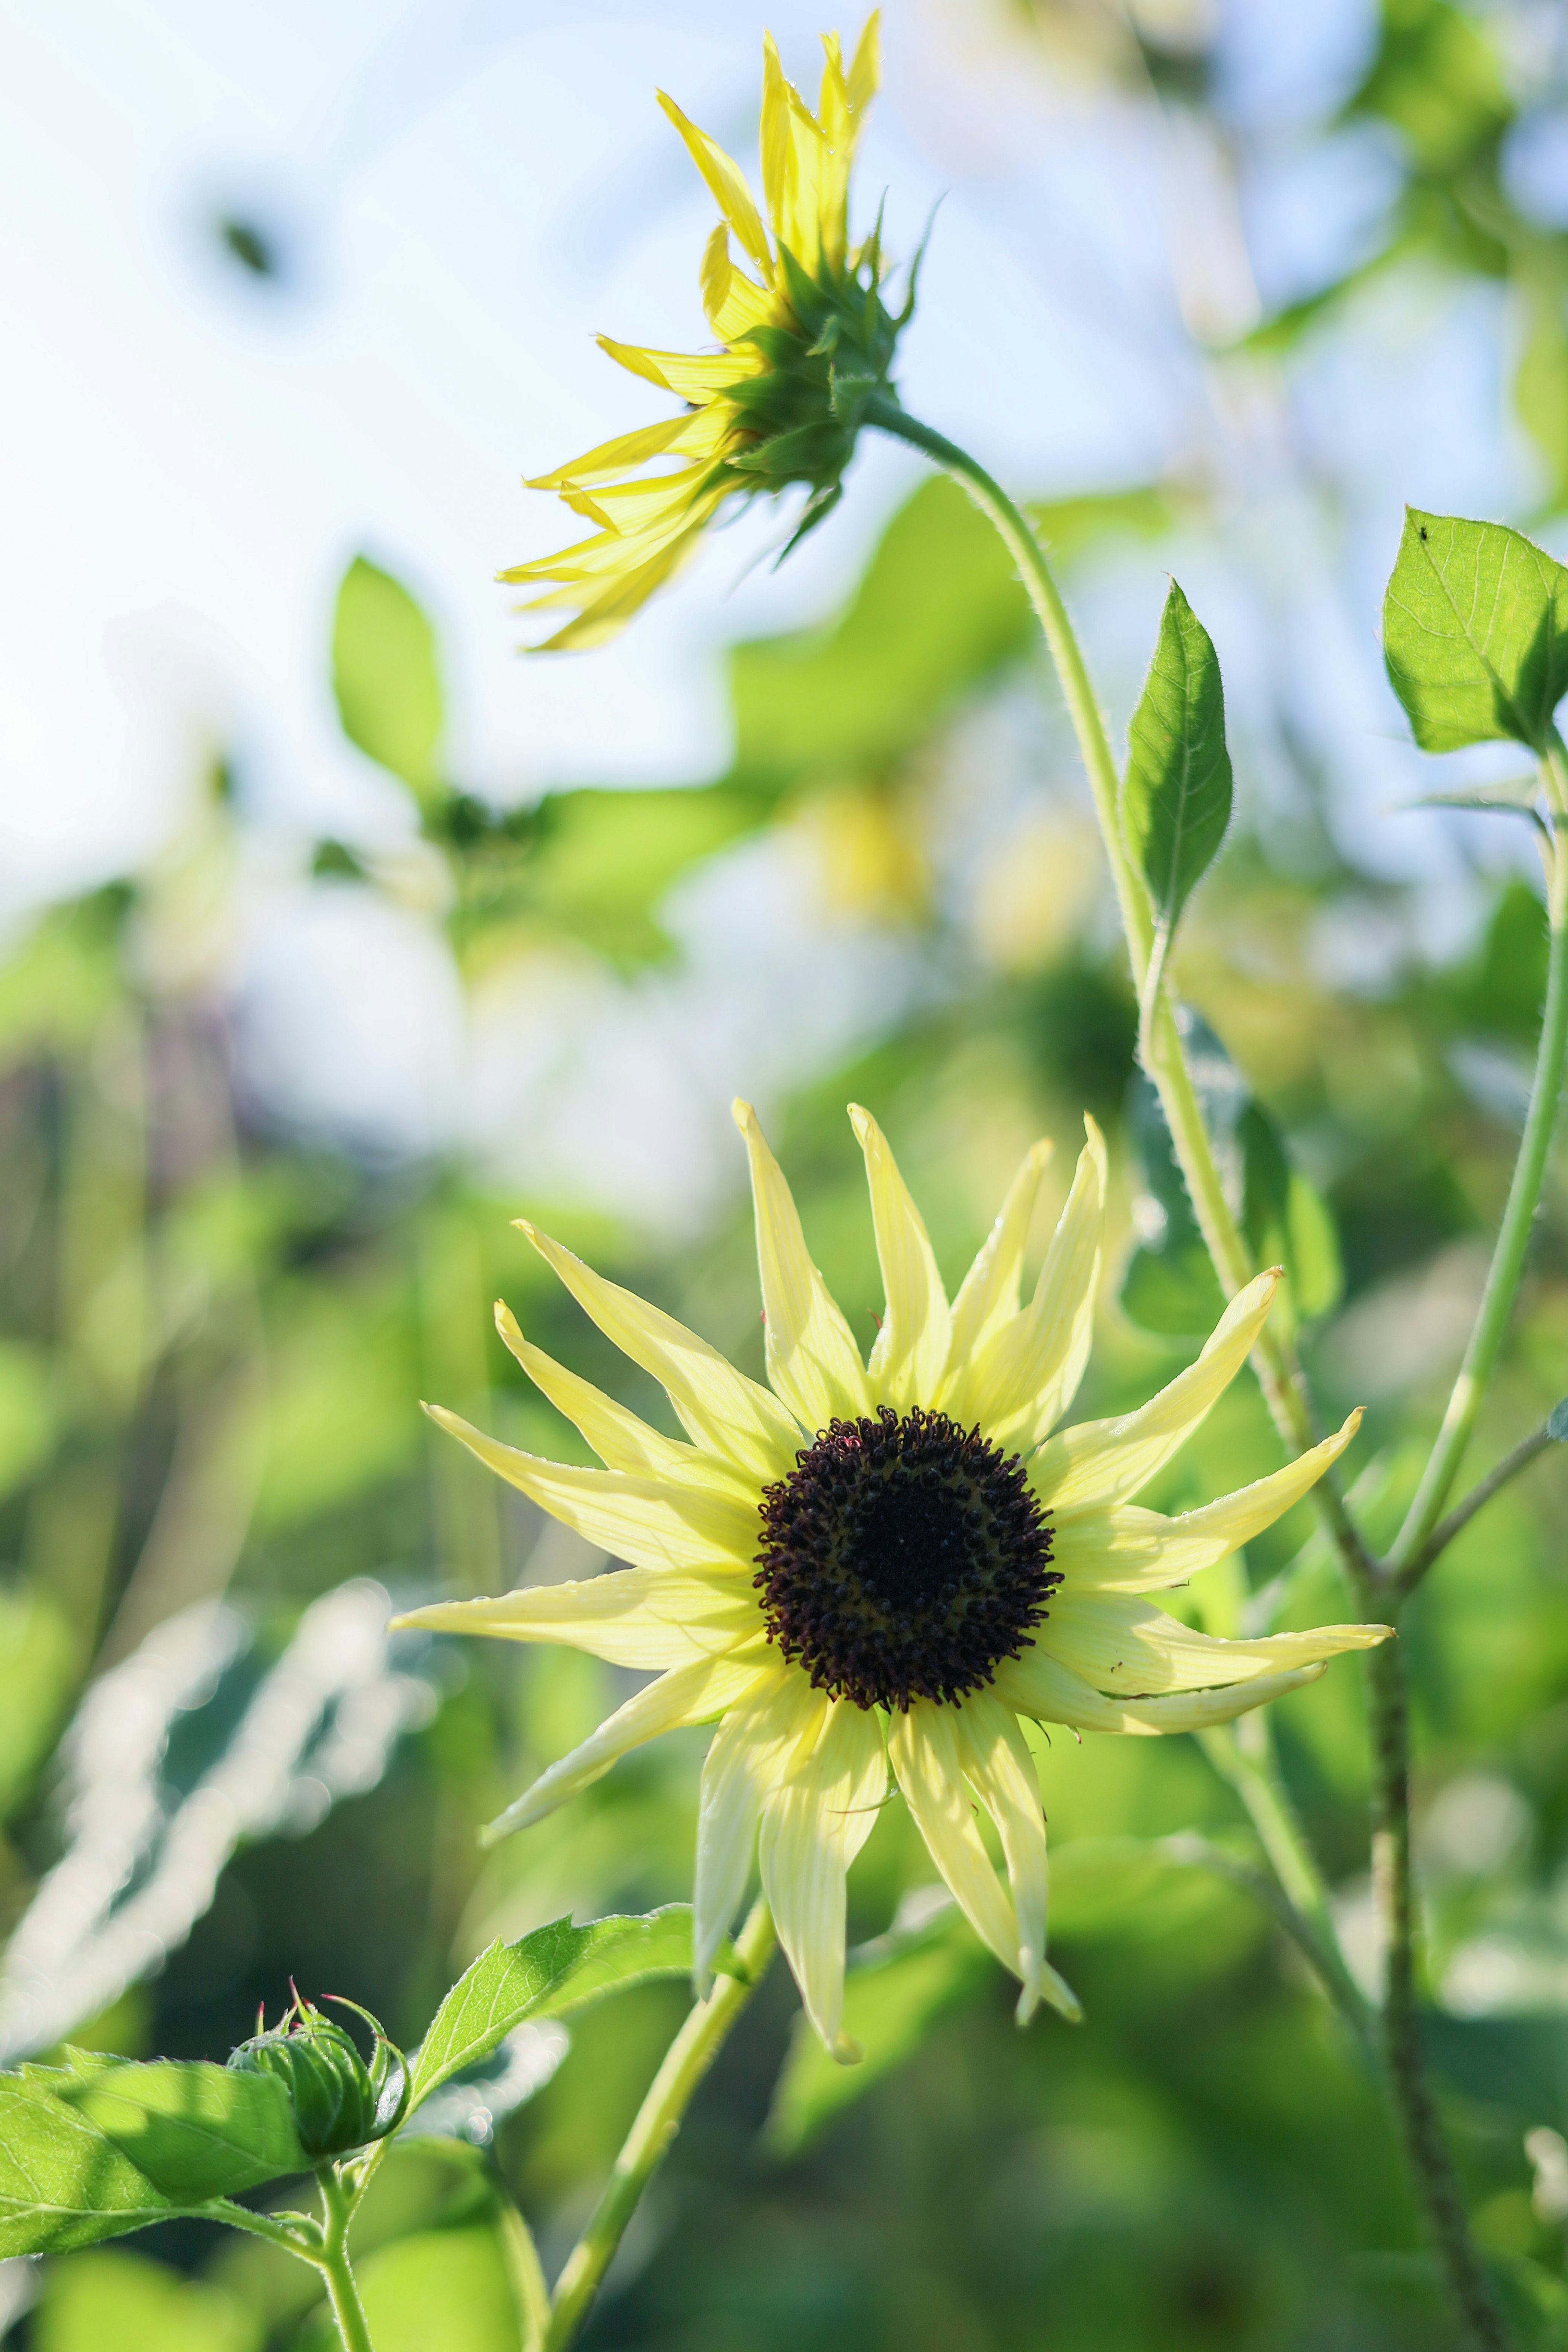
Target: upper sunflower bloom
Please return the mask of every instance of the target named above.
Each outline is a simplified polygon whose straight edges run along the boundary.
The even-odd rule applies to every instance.
[[[605,443],[527,487],[557,492],[573,511],[600,527],[595,535],[551,557],[502,572],[503,582],[560,583],[522,608],[578,605],[579,614],[539,650],[582,648],[613,636],[680,564],[725,499],[803,483],[811,491],[796,538],[836,502],[869,395],[885,390],[897,338],[913,300],[896,317],[881,302],[882,256],[876,233],[850,250],[847,201],[851,158],[878,79],[878,16],[871,16],[846,72],[837,35],[823,36],[826,60],[816,115],[784,77],[773,37],[765,36],[761,129],[762,173],[773,244],[738,165],[664,93],[658,98],[724,215],[706,246],[700,276],[705,312],[722,350],[715,356],[672,353],[598,339],[611,358],[689,404],[682,415]],[[637,471],[655,457],[681,460],[673,470],[651,475]],[[731,232],[756,277],[731,263]]]
[[[620,1756],[668,1727],[718,1720],[702,1776],[695,1892],[697,1969],[705,1974],[740,1904],[759,1830],[763,1884],[811,2021],[837,2056],[858,2054],[841,2035],[847,1872],[885,1800],[889,1766],[942,1875],[981,1937],[1021,1981],[1020,2018],[1043,1997],[1076,2015],[1075,1998],[1046,1960],[1046,1828],[1036,1767],[1019,1717],[1130,1734],[1187,1731],[1224,1721],[1317,1676],[1331,1654],[1380,1643],[1390,1628],[1359,1623],[1237,1642],[1205,1637],[1154,1606],[1147,1595],[1189,1580],[1271,1524],[1303,1495],[1348,1444],[1360,1418],[1272,1476],[1174,1518],[1130,1504],[1197,1426],[1244,1362],[1268,1313],[1278,1270],[1260,1276],[1233,1300],[1198,1360],[1138,1412],[1050,1433],[1073,1397],[1089,1352],[1104,1213],[1105,1150],[1094,1123],[1031,1300],[1020,1305],[1020,1268],[1047,1146],[1026,1156],[990,1234],[950,1307],[923,1224],[875,1121],[850,1110],[866,1160],[887,1311],[868,1362],[810,1259],[791,1193],[748,1105],[736,1109],[751,1156],[770,1387],[759,1387],[674,1319],[609,1283],[530,1225],[521,1227],[602,1330],[664,1387],[690,1443],[668,1440],[529,1343],[503,1306],[497,1323],[510,1349],[604,1460],[605,1470],[556,1465],[497,1443],[439,1408],[434,1415],[486,1464],[629,1569],[591,1579],[416,1611],[399,1622],[567,1644],[658,1675],[533,1785],[494,1826],[521,1828],[602,1775]],[[977,1803],[993,1820],[1006,1871],[998,1876],[974,1822]]]

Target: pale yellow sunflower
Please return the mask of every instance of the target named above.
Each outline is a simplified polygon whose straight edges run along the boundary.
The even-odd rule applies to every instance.
[[[526,486],[556,492],[574,513],[598,526],[595,535],[554,555],[502,572],[508,583],[558,583],[521,609],[578,605],[578,614],[538,650],[584,648],[614,635],[689,554],[725,500],[801,483],[811,491],[795,539],[834,504],[870,395],[886,391],[896,340],[910,310],[890,314],[879,297],[884,265],[876,232],[850,249],[847,214],[849,172],[857,141],[878,80],[878,16],[871,16],[846,71],[837,34],[823,37],[826,62],[816,115],[784,78],[772,35],[765,37],[761,127],[762,176],[773,242],[738,165],[668,98],[658,98],[725,216],[708,240],[700,272],[704,309],[721,351],[694,356],[598,341],[612,359],[688,404],[677,416],[609,441]],[[731,232],[754,277],[731,260]],[[653,460],[676,460],[670,471],[641,471]]]
[[[1263,1273],[1232,1301],[1198,1360],[1135,1412],[1057,1431],[1089,1356],[1104,1215],[1106,1154],[1094,1122],[1031,1298],[1020,1305],[1021,1264],[1047,1146],[1027,1154],[984,1244],[950,1306],[924,1226],[874,1119],[850,1109],[866,1160],[887,1312],[867,1361],[810,1258],[791,1193],[749,1105],[735,1116],[750,1150],[770,1386],[760,1387],[681,1324],[601,1276],[527,1223],[521,1228],[600,1328],[663,1386],[689,1442],[663,1435],[527,1341],[504,1305],[496,1313],[505,1344],[607,1466],[560,1465],[502,1444],[438,1407],[433,1416],[500,1475],[628,1568],[581,1580],[419,1609],[399,1622],[570,1646],[658,1676],[538,1780],[493,1828],[521,1829],[595,1780],[630,1749],[675,1727],[717,1722],[702,1773],[695,1889],[695,1964],[703,1980],[740,1905],[760,1842],[761,1879],[811,2022],[837,2055],[857,2055],[841,2035],[847,1872],[887,1796],[889,1768],[943,1879],[980,1937],[1021,1982],[1020,2020],[1044,1998],[1076,2015],[1077,2000],[1046,1959],[1047,1839],[1038,1774],[1018,1718],[1128,1734],[1188,1731],[1222,1722],[1316,1677],[1332,1654],[1380,1643],[1391,1629],[1359,1623],[1234,1642],[1209,1638],[1162,1611],[1149,1596],[1196,1575],[1268,1527],[1302,1496],[1351,1441],[1360,1417],[1273,1475],[1174,1518],[1130,1501],[1199,1424],[1247,1359],[1268,1313],[1279,1273]],[[1004,1868],[999,1875],[976,1822],[977,1808],[993,1823]]]

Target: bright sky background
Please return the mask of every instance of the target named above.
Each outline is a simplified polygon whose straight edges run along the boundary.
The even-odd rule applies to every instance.
[[[761,27],[770,21],[795,77],[815,90],[819,0],[561,6],[543,0],[278,0],[263,13],[194,0],[8,0],[0,113],[0,302],[13,327],[0,451],[7,527],[0,682],[1,909],[117,871],[175,824],[205,746],[232,747],[251,803],[282,836],[395,837],[402,817],[336,727],[324,656],[336,581],[360,548],[407,580],[437,619],[448,661],[455,773],[498,800],[531,797],[551,782],[699,781],[725,766],[722,646],[831,612],[920,465],[890,445],[866,448],[840,512],[781,573],[765,564],[779,520],[760,511],[730,531],[610,650],[528,664],[498,568],[562,542],[572,521],[518,478],[664,409],[595,350],[594,331],[678,347],[704,341],[695,275],[712,206],[653,100],[660,85],[752,165]],[[1530,457],[1504,421],[1502,326],[1489,295],[1411,280],[1275,389],[1223,406],[1180,316],[1245,328],[1257,299],[1213,159],[1180,123],[1047,72],[998,0],[894,0],[885,17],[886,81],[857,178],[863,220],[887,187],[889,245],[906,255],[942,198],[901,378],[905,399],[1026,494],[1121,486],[1182,471],[1217,491],[1216,523],[1181,552],[1184,584],[1215,635],[1239,714],[1291,644],[1307,731],[1337,766],[1344,824],[1373,864],[1429,869],[1436,905],[1456,865],[1440,822],[1392,837],[1379,812],[1409,781],[1375,651],[1375,612],[1405,499],[1467,512],[1515,513],[1529,496]],[[246,968],[256,1052],[272,1092],[307,1117],[346,1099],[345,1124],[419,1144],[457,1129],[499,1138],[498,1055],[522,1124],[578,1139],[542,1164],[552,1182],[598,1166],[626,1087],[671,1136],[757,1064],[777,1083],[840,1045],[904,986],[885,943],[844,940],[786,1044],[763,1045],[771,1010],[822,949],[795,886],[741,863],[689,919],[694,965],[666,996],[552,998],[553,1069],[578,1069],[568,1110],[533,1062],[490,1042],[483,1115],[455,1042],[456,1001],[438,950],[416,921],[275,887]],[[1391,163],[1375,132],[1305,133],[1353,85],[1372,37],[1368,0],[1226,0],[1220,51],[1227,104],[1247,145],[1244,223],[1266,299],[1308,290],[1360,248],[1390,194]],[[1118,725],[1145,662],[1165,581],[1147,559],[1080,590],[1086,630]],[[261,224],[283,256],[277,284],[247,278],[214,235],[225,210]],[[723,1034],[687,1035],[679,1085],[658,1038],[719,994]],[[665,1195],[701,1181],[702,1152],[669,1143]],[[584,1054],[608,1072],[582,1097]]]

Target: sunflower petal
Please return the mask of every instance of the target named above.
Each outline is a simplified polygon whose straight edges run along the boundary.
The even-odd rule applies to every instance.
[[[502,1341],[544,1395],[574,1423],[608,1468],[632,1475],[672,1479],[678,1484],[710,1487],[756,1507],[756,1485],[732,1465],[667,1437],[525,1339],[509,1308],[497,1301],[494,1318]]]
[[[605,1775],[623,1755],[665,1732],[710,1720],[742,1700],[756,1685],[769,1678],[777,1664],[774,1655],[760,1643],[755,1650],[682,1666],[666,1673],[634,1695],[574,1750],[551,1767],[485,1831],[487,1843],[529,1826]]]
[[[721,1354],[669,1316],[595,1273],[574,1255],[521,1220],[519,1225],[598,1327],[629,1358],[662,1384],[682,1424],[698,1445],[764,1486],[787,1473],[793,1466],[800,1436],[776,1399],[730,1365]]]
[[[880,76],[879,36],[880,9],[870,13],[861,32],[847,79],[847,95],[852,116],[858,117],[863,114],[879,85]]]
[[[860,2051],[841,2033],[846,1937],[846,1883],[848,1867],[868,1835],[886,1790],[886,1759],[878,1717],[847,1701],[831,1702],[813,1752],[765,1799],[759,1851],[763,1883],[807,2015],[831,2055],[853,2063]]]
[[[727,228],[721,222],[711,233],[704,249],[700,276],[704,311],[716,336],[729,345],[772,317],[773,306],[767,294],[731,264]]]
[[[612,1555],[643,1567],[677,1570],[722,1567],[749,1571],[757,1547],[758,1513],[730,1496],[666,1479],[552,1463],[493,1440],[446,1409],[426,1404],[426,1412],[489,1467],[551,1514]]]
[[[934,1402],[948,1355],[951,1330],[948,1304],[927,1232],[876,1120],[859,1106],[850,1105],[849,1116],[865,1157],[879,1258],[885,1289],[886,1314],[867,1369],[874,1396],[900,1412]]]
[[[753,1854],[763,1804],[769,1793],[816,1744],[829,1701],[803,1675],[782,1664],[721,1719],[703,1766],[697,1841],[694,1904],[694,1973],[700,1990],[705,1989],[714,1957],[742,1901]]]
[[[1089,1355],[1104,1217],[1107,1174],[1104,1141],[1096,1122],[1086,1117],[1087,1139],[1068,1199],[1042,1267],[1030,1307],[997,1330],[963,1385],[960,1418],[975,1418],[995,1444],[1033,1449],[1067,1408],[1079,1382]]]
[[[661,1670],[715,1656],[759,1634],[763,1623],[752,1590],[727,1574],[643,1568],[522,1589],[493,1598],[437,1602],[402,1615],[398,1625],[574,1647],[621,1666],[644,1671]]]
[[[1221,1688],[1127,1700],[1108,1697],[1037,1648],[1016,1661],[1005,1661],[997,1670],[992,1687],[1002,1703],[1020,1715],[1079,1728],[1142,1736],[1190,1732],[1225,1722],[1320,1678],[1326,1670],[1326,1660],[1265,1675]]]
[[[1352,1440],[1363,1416],[1358,1407],[1338,1432],[1279,1471],[1200,1508],[1172,1517],[1134,1506],[1058,1513],[1054,1524],[1053,1563],[1062,1573],[1072,1594],[1086,1591],[1132,1592],[1167,1588],[1203,1571],[1274,1523],[1308,1491]]]
[[[674,100],[662,91],[658,93],[658,102],[678,131],[724,216],[743,248],[771,282],[773,257],[760,216],[742,170],[709,134],[692,122]]]
[[[1119,1500],[1140,1488],[1200,1423],[1246,1360],[1267,1318],[1280,1274],[1276,1267],[1258,1276],[1233,1298],[1198,1360],[1140,1410],[1116,1419],[1078,1424],[1047,1440],[1034,1456],[1030,1477],[1041,1500],[1055,1512]]]
[[[1043,1636],[1052,1656],[1096,1688],[1139,1696],[1219,1686],[1378,1644],[1391,1635],[1390,1626],[1366,1623],[1330,1626],[1249,1640],[1217,1639],[1184,1625],[1144,1599],[1115,1592],[1075,1594],[1065,1592],[1056,1595]]]
[[[954,1382],[967,1376],[967,1369],[997,1330],[1018,1313],[1020,1276],[1040,1180],[1054,1147],[1044,1139],[1030,1148],[1011,1184],[1000,1213],[963,1281],[952,1305],[949,1359],[942,1399],[944,1405]]]
[[[1022,1976],[1021,1939],[1013,1901],[999,1881],[976,1828],[960,1749],[955,1708],[921,1698],[891,1717],[888,1750],[897,1780],[939,1872],[977,1933],[1011,1973]]]
[[[738,382],[760,372],[766,364],[762,352],[745,348],[715,355],[679,353],[625,345],[605,335],[596,339],[606,354],[631,372],[688,400],[702,403],[720,395]]]
[[[1017,1925],[1019,1949],[1016,1968],[1023,1985],[1017,2012],[1020,2024],[1028,2021],[1042,1996],[1076,2022],[1083,2014],[1076,1996],[1045,1958],[1047,1885],[1046,1823],[1037,1769],[1016,1717],[988,1689],[973,1690],[955,1708],[960,1754],[966,1777],[990,1813],[1001,1841]]]
[[[732,1113],[748,1147],[765,1321],[768,1377],[773,1388],[807,1432],[822,1430],[834,1418],[854,1419],[869,1413],[872,1399],[865,1369],[844,1317],[809,1258],[792,1195],[750,1105],[737,1100]]]

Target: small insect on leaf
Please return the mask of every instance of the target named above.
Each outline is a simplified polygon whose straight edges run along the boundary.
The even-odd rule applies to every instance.
[[[1556,706],[1568,689],[1568,571],[1521,534],[1501,525],[1410,512],[1384,604],[1384,646],[1388,677],[1409,718],[1417,744],[1429,752],[1447,751],[1489,739],[1512,739],[1542,754],[1550,742]]]

